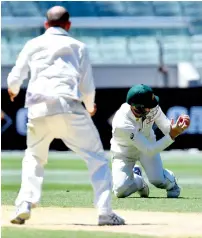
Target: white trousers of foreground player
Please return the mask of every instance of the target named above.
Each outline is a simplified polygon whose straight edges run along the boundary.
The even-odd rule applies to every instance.
[[[98,214],[107,214],[111,212],[111,174],[107,159],[104,152],[97,129],[96,129],[90,116],[81,103],[75,101],[75,105],[71,108],[70,113],[60,114],[33,119],[29,119],[27,126],[27,148],[22,163],[22,179],[21,188],[15,203],[17,207],[24,201],[30,202],[34,205],[39,203],[41,197],[43,178],[44,180],[44,165],[47,164],[49,147],[54,138],[59,138],[72,150],[82,157],[85,161],[89,170],[91,180],[95,195],[94,203],[96,208],[98,208]]]

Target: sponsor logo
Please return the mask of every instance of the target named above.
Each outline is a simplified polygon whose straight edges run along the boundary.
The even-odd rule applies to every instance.
[[[25,108],[21,108],[17,111],[16,116],[16,118],[14,120],[16,122],[15,125],[16,130],[18,134],[22,136],[26,136],[27,132],[27,125],[26,127],[27,121],[27,109]],[[1,134],[3,134],[13,123],[13,121],[4,111],[1,111]]]
[[[26,136],[27,132],[27,125],[26,125],[28,120],[27,115],[27,109],[25,108],[21,108],[17,111],[16,116],[16,129],[17,133],[21,135],[22,136]]]
[[[11,118],[3,111],[1,109],[1,134],[2,134],[11,126],[13,122]]]

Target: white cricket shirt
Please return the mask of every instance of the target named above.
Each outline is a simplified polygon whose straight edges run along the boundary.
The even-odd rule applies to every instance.
[[[141,118],[136,118],[132,112],[128,103],[124,103],[116,113],[113,119],[112,124],[112,133],[113,135],[111,141],[111,151],[116,153],[120,153],[129,158],[134,158],[135,155],[139,155],[141,153],[148,155],[148,156],[152,156],[162,151],[174,142],[169,135],[171,122],[170,121],[161,110],[160,105],[151,110],[149,114],[147,115],[145,121]],[[154,122],[164,134],[164,137],[157,141],[156,140],[154,132],[152,128]]]
[[[25,107],[28,107],[28,116],[32,118],[61,113],[66,113],[69,109],[69,101],[72,100],[83,101],[88,111],[93,111],[94,107],[95,89],[91,66],[85,44],[73,38],[63,29],[59,27],[50,27],[44,34],[29,41],[26,44],[19,55],[15,65],[8,76],[7,82],[9,87],[14,93],[18,93],[23,80],[28,77],[29,70],[31,74],[26,94]]]

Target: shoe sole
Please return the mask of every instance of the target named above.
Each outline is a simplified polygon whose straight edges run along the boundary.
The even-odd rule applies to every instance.
[[[107,223],[100,223],[97,225],[102,226],[116,226],[125,225],[125,222],[119,224]]]
[[[26,219],[27,221],[30,217],[30,213],[22,213],[20,214],[16,217],[11,220],[10,222],[13,224],[24,224]]]
[[[178,198],[180,195],[180,193],[177,195],[172,196],[174,195],[167,195],[167,198]]]
[[[170,194],[171,195],[167,194],[167,198],[178,198],[180,196],[181,192],[181,188],[179,186],[178,192],[177,190],[176,195],[172,195],[172,193]]]
[[[142,189],[143,191],[145,189],[147,192],[143,194],[142,193],[141,191],[138,191],[138,195],[139,194],[141,198],[148,198],[149,197],[150,189],[149,191],[149,187],[145,182],[146,186],[146,187]]]

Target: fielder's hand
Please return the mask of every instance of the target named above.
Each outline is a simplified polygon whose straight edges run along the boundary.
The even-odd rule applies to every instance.
[[[97,111],[97,107],[95,103],[94,106],[94,110],[91,112],[88,113],[92,116],[91,117],[95,115]]]
[[[5,119],[4,118],[4,113],[1,109],[1,120]]]
[[[188,115],[181,115],[177,120],[177,121],[174,125],[174,121],[172,118],[171,124],[170,135],[172,139],[174,139],[179,135],[181,134],[189,127],[190,123],[190,119]]]
[[[15,94],[11,91],[12,90],[8,88],[8,93],[10,97],[10,99],[13,103],[14,102],[14,98],[18,95],[16,94]]]

